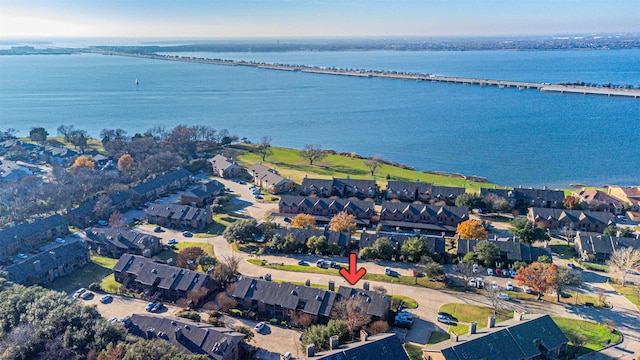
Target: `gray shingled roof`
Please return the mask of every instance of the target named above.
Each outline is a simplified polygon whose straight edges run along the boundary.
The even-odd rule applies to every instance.
[[[340,301],[352,298],[357,300],[361,309],[371,316],[382,317],[386,314],[390,307],[391,298],[375,291],[371,291],[362,289],[358,289],[344,286],[340,286],[338,292],[341,296]]]
[[[498,324],[493,328],[487,328],[479,329],[476,334],[460,335],[457,342],[446,341],[427,347],[427,351],[439,351],[448,360],[488,359],[497,360],[517,360],[539,356],[541,352],[535,344],[536,340],[548,350],[556,349],[569,341],[549,315],[523,315],[523,320],[512,319]]]
[[[209,161],[218,169],[223,171],[233,166],[240,167],[231,160],[222,155],[218,154],[211,159]]]
[[[500,256],[506,256],[507,260],[512,261],[523,261],[532,262],[537,261],[538,257],[542,255],[546,255],[549,256],[550,254],[546,249],[529,245],[530,244],[518,242],[511,240],[504,241],[500,240],[486,240],[500,248]],[[457,252],[458,256],[464,256],[467,252],[472,252],[475,247],[481,240],[458,239]]]
[[[147,258],[140,256],[128,254],[123,254],[114,267],[114,272],[120,272],[128,274],[132,274],[136,276],[136,281],[149,286],[157,282],[158,288],[166,290],[194,291],[202,288],[207,276],[206,274],[159,263]]]
[[[396,234],[374,233],[374,234],[363,232],[361,235],[358,246],[361,250],[364,247],[372,247],[375,242],[378,238],[388,238],[392,243],[397,242],[400,249],[406,240],[417,237],[422,238],[426,242],[428,250],[432,253],[439,253],[441,254],[445,252],[445,239],[441,236],[430,236],[410,234]]]
[[[227,356],[230,350],[235,347],[241,342],[245,335],[224,327],[215,327],[207,324],[194,322],[186,319],[173,317],[163,317],[137,314],[133,314],[130,318],[130,321],[127,325],[127,330],[132,334],[146,339],[159,338],[169,342],[173,345],[177,347],[183,352],[189,354],[205,354],[213,359],[220,360]],[[178,328],[182,335],[182,339],[176,338],[176,331]]]
[[[371,360],[380,359],[403,360],[409,360],[408,356],[396,334],[392,333],[384,333],[368,337],[367,341],[361,341],[341,346],[341,348],[316,355],[313,359],[326,360]]]
[[[130,191],[136,194],[143,195],[160,187],[165,186],[179,180],[185,179],[192,175],[190,172],[183,168],[179,169],[163,175],[158,176],[130,189]]]
[[[436,217],[440,214],[444,215],[447,217],[455,217],[461,219],[469,219],[468,208],[464,207],[450,206],[441,206],[425,204],[413,204],[398,202],[384,201],[381,206],[381,214],[385,212],[396,213],[403,213],[410,212],[414,214],[428,213],[431,217]]]
[[[205,219],[211,216],[210,212],[206,209],[193,207],[192,206],[177,204],[153,204],[147,208],[145,212],[147,216],[156,216],[166,218],[171,218],[181,220],[196,220]]]
[[[538,201],[548,201],[555,202],[560,205],[564,199],[564,192],[560,190],[540,189],[516,188],[511,190],[503,189],[481,188],[480,191],[481,196],[484,196],[488,194],[494,194],[508,200],[509,199],[513,199],[527,201],[535,200]]]
[[[306,242],[310,237],[317,236],[315,237],[324,236],[328,244],[335,243],[341,246],[348,246],[350,239],[350,234],[347,232],[336,232],[325,229],[313,229],[291,228],[276,228],[273,235],[278,234],[283,238],[290,234],[295,238],[298,243],[306,244]]]
[[[7,244],[24,239],[45,231],[61,226],[68,226],[67,220],[59,214],[57,214],[44,218],[39,218],[32,222],[25,222],[7,229],[0,231],[0,243]]]
[[[610,254],[614,252],[614,250],[619,250],[623,248],[630,247],[637,249],[640,249],[640,242],[638,239],[621,237],[605,236],[598,235],[598,236],[585,235],[578,233],[575,239],[575,244],[580,247],[580,249],[588,254]]]
[[[373,212],[376,205],[371,201],[358,200],[340,199],[336,199],[313,197],[313,198],[301,196],[287,195],[282,195],[279,203],[283,206],[296,206],[305,205],[310,208],[317,206],[336,209],[338,212],[346,209],[357,210],[364,212],[368,211]]]
[[[136,248],[142,250],[149,244],[154,241],[159,242],[161,238],[150,235],[140,233],[130,229],[106,228],[90,228],[86,230],[86,235],[89,241],[104,245],[109,245],[123,249],[131,249]]]
[[[534,219],[560,221],[565,221],[565,219],[576,223],[581,221],[581,219],[585,218],[592,223],[600,223],[606,225],[614,223],[615,219],[613,214],[609,212],[602,212],[583,210],[573,210],[549,208],[534,208],[529,209]]]

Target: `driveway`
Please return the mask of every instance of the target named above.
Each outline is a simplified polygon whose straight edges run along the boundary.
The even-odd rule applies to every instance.
[[[253,330],[258,321],[236,318],[228,316],[222,316],[221,319],[228,327],[233,328],[238,325],[249,327],[256,334],[248,344],[261,348],[255,356],[256,359],[269,360],[280,360],[280,355],[290,351],[294,358],[301,358],[303,355],[299,348],[300,343],[298,339],[302,331],[275,326],[267,323],[260,333],[257,333]]]
[[[144,314],[148,313],[145,309],[149,301],[116,295],[112,295],[114,300],[104,304],[99,301],[104,294],[98,293],[96,292],[94,296],[87,300],[78,299],[79,302],[86,305],[95,305],[98,311],[104,318],[109,319],[113,317],[122,318],[136,313],[140,314]],[[153,314],[164,316],[174,316],[181,308],[165,303],[165,307],[159,312]]]

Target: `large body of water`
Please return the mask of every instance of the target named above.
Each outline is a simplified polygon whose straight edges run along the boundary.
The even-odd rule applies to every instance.
[[[386,159],[407,164],[421,170],[434,170],[484,176],[497,183],[508,185],[567,187],[569,183],[604,184],[640,184],[640,100],[575,95],[545,94],[536,91],[372,78],[359,78],[89,54],[65,56],[0,56],[0,129],[15,127],[24,137],[32,126],[44,126],[53,136],[60,124],[72,124],[97,137],[102,128],[124,128],[131,135],[157,125],[171,128],[178,124],[206,124],[256,141],[264,135],[273,137],[273,145],[302,148],[306,144],[321,144],[324,148],[370,156],[379,154]],[[557,51],[393,52],[389,51],[349,52],[240,53],[185,53],[190,56],[324,66],[417,72],[480,78],[545,82],[577,81],[640,85],[640,50],[611,51]]]

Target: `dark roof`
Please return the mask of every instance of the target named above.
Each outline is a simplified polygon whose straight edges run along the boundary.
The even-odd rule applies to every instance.
[[[158,243],[161,238],[150,235],[140,233],[129,229],[107,228],[90,228],[86,230],[87,241],[93,242],[102,245],[110,245],[122,249],[138,249],[142,250],[148,247],[152,243]]]
[[[65,158],[75,156],[79,154],[75,151],[69,148],[65,147],[56,147],[48,145],[47,144],[44,148],[44,154],[51,156],[58,157],[63,157]]]
[[[640,242],[638,239],[621,237],[605,236],[597,235],[599,236],[583,235],[579,231],[575,239],[575,244],[584,252],[588,254],[610,254],[617,250],[628,247],[631,247],[636,249],[640,249]]]
[[[100,197],[95,197],[86,201],[80,205],[76,208],[67,211],[67,215],[73,217],[78,217],[78,218],[87,216],[94,217],[93,211],[97,202]],[[117,192],[112,194],[108,194],[108,196],[111,200],[111,205],[118,209],[122,209],[124,206],[131,198],[130,194],[123,192]]]
[[[193,291],[202,288],[206,281],[207,274],[197,272],[168,265],[159,263],[151,259],[140,256],[128,254],[123,254],[114,267],[114,272],[119,272],[136,275],[136,281],[149,286],[156,284],[158,288],[166,290]]]
[[[391,298],[388,296],[375,291],[353,288],[344,286],[340,286],[338,292],[341,296],[340,301],[347,300],[352,298],[357,300],[361,309],[369,315],[378,317],[382,317],[386,314],[390,307]]]
[[[56,246],[47,251],[44,251],[36,255],[3,269],[7,274],[7,279],[16,283],[23,284],[27,282],[28,278],[36,273],[36,267],[35,262],[39,260],[40,266],[40,273],[44,273],[57,268],[77,258],[87,258],[89,253],[85,243],[78,240]]]
[[[458,336],[458,342],[446,341],[427,347],[426,351],[438,351],[448,360],[484,359],[501,360],[518,360],[526,358],[532,358],[543,355],[536,345],[537,341],[548,350],[552,350],[567,344],[568,340],[549,315],[528,315],[522,315],[522,320],[511,319],[498,324],[493,328],[487,328],[479,329],[476,334],[469,334]]]
[[[235,347],[241,342],[245,335],[228,328],[222,327],[216,327],[206,324],[194,322],[183,318],[171,317],[163,317],[137,314],[133,314],[127,324],[127,329],[130,333],[146,339],[161,338],[179,348],[183,352],[189,354],[205,354],[214,359],[218,360],[222,359]],[[178,330],[182,336],[181,340],[175,336]]]
[[[439,253],[441,254],[446,252],[445,247],[445,238],[442,236],[431,236],[408,234],[388,234],[382,233],[374,234],[362,232],[359,242],[359,248],[368,247],[372,247],[376,240],[383,237],[388,238],[392,243],[397,242],[400,249],[407,239],[418,237],[422,239],[426,242],[428,250],[432,253]]]
[[[278,234],[283,238],[290,234],[295,238],[296,242],[306,244],[306,241],[311,237],[315,236],[317,237],[324,236],[328,244],[335,243],[341,246],[348,246],[350,239],[350,233],[346,232],[336,232],[325,229],[313,229],[291,228],[276,228],[273,235]]]
[[[327,317],[331,315],[331,310],[337,297],[337,293],[325,290],[302,285],[287,283],[279,283],[246,277],[243,277],[238,283],[233,296],[239,298],[256,300],[268,304],[278,305],[287,309],[298,309],[308,314]]]
[[[513,199],[525,201],[550,201],[559,204],[563,202],[565,196],[563,191],[559,190],[525,188],[516,188],[511,190],[503,189],[481,188],[480,191],[480,195],[484,196],[488,194],[494,194],[506,199]]]
[[[522,243],[518,241],[510,240],[485,240],[499,247],[500,249],[501,256],[506,256],[507,260],[512,261],[523,261],[532,262],[537,261],[538,257],[542,255],[550,256],[550,253],[546,249],[538,247],[532,246],[526,243]],[[481,240],[458,239],[457,252],[458,256],[464,256],[467,252],[472,252],[475,247]]]
[[[177,181],[189,178],[192,174],[184,168],[179,169],[163,175],[158,176],[130,189],[130,191],[136,194],[143,195],[158,188],[162,187]]]
[[[197,187],[190,191],[184,192],[183,196],[199,198],[201,200],[212,194],[213,194],[222,190],[226,187],[216,180],[212,180],[212,181]]]
[[[61,226],[64,227],[68,226],[67,220],[59,214],[57,214],[44,218],[39,218],[32,222],[25,222],[7,229],[0,231],[0,243],[7,244],[23,239],[28,238],[39,233]]]
[[[602,212],[583,210],[573,210],[549,208],[542,208],[534,207],[529,209],[530,215],[536,220],[567,221],[577,223],[584,219],[588,220],[591,223],[600,223],[606,225],[613,224],[615,219],[613,214],[609,212]]]
[[[145,212],[147,216],[156,216],[166,218],[170,218],[182,220],[197,220],[204,219],[211,216],[209,210],[201,208],[198,208],[186,205],[176,204],[153,204],[147,208]]]
[[[416,215],[423,213],[428,213],[430,216],[435,217],[439,215],[443,215],[447,217],[454,217],[462,219],[469,219],[468,208],[464,207],[450,206],[441,206],[426,204],[418,204],[384,201],[381,206],[381,214],[384,212],[397,213],[395,212],[404,213],[409,212]]]
[[[340,348],[326,352],[323,354],[318,354],[313,359],[326,360],[368,360],[381,359],[404,360],[409,360],[408,356],[396,334],[392,333],[384,333],[368,337],[367,341],[360,341],[341,346]]]
[[[252,166],[249,170],[249,173],[256,178],[261,179],[261,181],[267,184],[274,185],[278,185],[284,182],[291,182],[291,180],[286,179],[278,174],[276,170],[267,167],[259,163]]]
[[[351,189],[355,188],[364,189],[375,189],[377,185],[376,184],[375,180],[368,180],[358,179],[344,178],[322,179],[308,178],[304,178],[302,184],[302,188],[307,188],[314,187],[318,189],[325,188],[329,190],[333,188],[344,188]]]
[[[310,197],[287,195],[282,195],[280,199],[280,206],[296,206],[305,205],[309,208],[313,208],[315,206],[326,208],[333,208],[338,211],[349,210],[353,211],[358,210],[364,212],[373,212],[376,204],[372,201],[341,199],[335,199],[315,197]]]

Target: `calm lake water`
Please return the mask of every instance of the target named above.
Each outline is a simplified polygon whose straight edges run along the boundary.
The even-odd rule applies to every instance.
[[[404,163],[422,170],[436,170],[484,176],[497,183],[514,186],[567,186],[571,183],[602,184],[640,184],[640,101],[606,97],[546,94],[535,91],[383,79],[368,79],[111,56],[84,54],[67,56],[0,56],[0,129],[17,128],[24,136],[32,126],[43,126],[53,135],[60,124],[72,124],[97,137],[102,128],[125,128],[131,135],[157,125],[171,128],[178,124],[204,124],[231,132],[254,141],[265,135],[273,137],[273,145],[300,148],[309,143],[321,144],[324,148],[370,156],[377,154],[388,160]],[[638,85],[640,81],[640,50],[611,51],[443,52],[335,52],[182,54],[190,56],[368,69],[424,72],[445,75],[544,82],[578,81]]]

